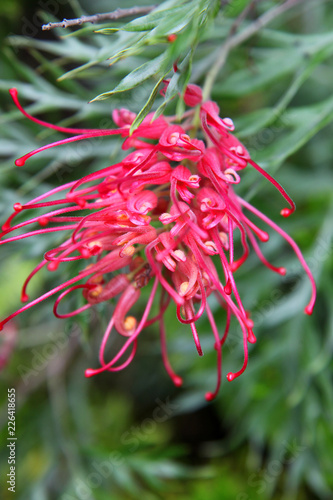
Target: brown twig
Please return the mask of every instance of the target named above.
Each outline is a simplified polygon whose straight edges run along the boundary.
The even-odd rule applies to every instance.
[[[116,20],[125,17],[133,16],[144,15],[149,13],[156,8],[156,5],[149,6],[135,7],[124,9],[119,8],[114,11],[106,13],[92,15],[90,16],[81,16],[80,18],[70,19],[64,19],[60,22],[49,23],[42,26],[42,30],[49,30],[60,27],[61,28],[65,28],[73,26],[79,26],[85,23],[93,23],[91,24],[100,23],[109,20]]]

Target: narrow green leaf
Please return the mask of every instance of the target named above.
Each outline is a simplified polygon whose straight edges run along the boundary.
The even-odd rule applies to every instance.
[[[103,93],[94,98],[91,102],[102,100],[106,99],[114,94],[129,90],[137,86],[149,78],[166,69],[169,62],[164,53],[152,60],[147,62],[140,66],[130,73],[124,78],[121,81],[113,90]]]
[[[157,119],[158,117],[162,115],[168,103],[167,101],[164,101],[157,109],[154,114],[153,119],[153,121]]]
[[[181,95],[185,89],[190,77],[192,63],[193,51],[191,50],[187,55],[179,66],[178,70],[172,77],[167,88],[165,96],[164,101],[157,109],[154,115],[153,120],[157,119],[163,112],[168,103],[172,100],[179,94]]]
[[[138,114],[132,124],[130,130],[130,136],[134,131],[142,122],[149,112],[156,98],[157,93],[160,85],[165,77],[166,77],[167,73],[166,74],[162,76],[154,87],[146,103],[139,113]],[[156,117],[154,116],[153,120]]]
[[[239,15],[244,9],[246,7],[250,0],[231,0],[223,9],[223,15],[227,17],[235,17]]]
[[[141,42],[142,34],[134,34],[122,33],[118,40],[109,47],[104,47],[99,50],[96,56],[96,49],[91,56],[88,51],[85,58],[80,58],[81,61],[85,61],[84,64],[67,72],[60,77],[57,81],[61,81],[67,78],[71,78],[76,77],[79,73],[96,65],[97,64],[107,64],[107,60],[113,57],[117,57],[120,52],[129,47],[136,48]]]

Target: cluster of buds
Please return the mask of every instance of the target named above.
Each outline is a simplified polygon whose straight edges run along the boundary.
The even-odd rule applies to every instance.
[[[164,314],[170,302],[174,302],[178,320],[192,330],[195,347],[201,357],[202,351],[196,323],[203,314],[207,314],[213,335],[213,345],[217,353],[217,381],[215,390],[206,394],[206,400],[214,399],[221,383],[222,347],[227,338],[232,315],[237,319],[243,334],[244,362],[239,370],[226,375],[230,382],[244,372],[248,361],[248,343],[254,343],[253,322],[239,295],[234,275],[247,259],[251,246],[261,262],[271,270],[284,276],[286,268],[273,266],[262,254],[258,241],[267,242],[269,234],[257,226],[253,218],[261,220],[278,233],[291,245],[311,282],[312,296],[304,311],[311,315],[316,293],[314,280],[297,244],[278,226],[256,208],[236,194],[234,186],[240,182],[242,170],[249,164],[272,183],[290,205],[280,212],[285,218],[295,210],[293,202],[280,185],[250,158],[248,151],[232,133],[234,126],[231,118],[220,118],[218,105],[211,101],[202,102],[202,91],[197,85],[189,85],[184,95],[184,102],[189,108],[181,118],[161,116],[154,120],[150,114],[131,135],[130,128],[136,115],[125,108],[113,111],[114,129],[76,129],[56,126],[33,117],[24,110],[18,100],[16,88],[9,90],[15,104],[26,117],[41,125],[71,135],[66,139],[41,147],[16,160],[16,166],[23,166],[27,159],[46,149],[100,136],[118,135],[123,139],[122,149],[132,151],[120,162],[53,189],[25,204],[15,203],[14,212],[3,225],[0,245],[35,235],[57,232],[68,235],[60,245],[46,252],[43,259],[27,278],[23,286],[21,300],[27,304],[1,322],[0,326],[19,314],[53,295],[58,294],[54,304],[54,314],[61,318],[72,317],[100,303],[119,297],[101,343],[99,355],[100,368],[86,370],[87,377],[106,371],[117,371],[126,367],[135,356],[138,338],[143,329],[155,322],[159,325],[163,363],[174,384],[180,387],[182,380],[172,369],[167,354]],[[81,267],[77,274],[29,303],[27,286],[33,276],[43,268],[54,271],[63,263],[81,260]],[[84,305],[74,311],[60,314],[60,304],[66,296],[77,290],[83,295]],[[125,338],[122,347],[110,361],[105,359],[108,339],[113,329]],[[225,311],[226,321],[223,333],[219,333],[209,302],[213,295]],[[148,287],[149,297],[141,317],[137,318],[130,314],[144,287]],[[43,213],[18,223],[13,219],[35,209],[44,209]],[[159,313],[153,317],[149,315],[159,289]],[[24,229],[34,224],[40,227],[12,236],[12,232]],[[192,125],[199,115],[200,124]],[[235,253],[235,241],[240,246]]]

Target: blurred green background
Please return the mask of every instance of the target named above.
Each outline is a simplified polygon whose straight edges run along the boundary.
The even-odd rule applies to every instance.
[[[258,343],[250,348],[250,363],[244,375],[229,384],[224,375],[242,364],[242,345],[240,329],[234,322],[223,356],[224,381],[218,399],[208,404],[203,395],[215,385],[216,362],[212,336],[206,318],[198,322],[205,357],[198,359],[190,331],[178,323],[172,306],[167,315],[169,350],[172,363],[185,382],[181,389],[174,388],[162,365],[157,327],[153,326],[142,333],[136,358],[124,372],[101,375],[88,380],[83,377],[85,368],[96,365],[98,347],[113,306],[99,307],[94,314],[64,322],[51,316],[52,300],[19,317],[15,324],[19,330],[2,339],[2,349],[14,348],[11,358],[1,373],[1,476],[2,498],[45,500],[127,499],[238,500],[326,500],[333,499],[333,398],[332,375],[333,323],[332,297],[333,175],[332,171],[333,69],[333,14],[331,1],[303,1],[232,51],[213,88],[212,97],[220,104],[222,116],[234,117],[237,136],[244,141],[254,159],[276,176],[296,202],[297,210],[290,220],[280,219],[281,200],[272,187],[251,170],[244,171],[239,192],[289,232],[302,249],[318,283],[318,300],[312,317],[303,314],[311,289],[291,249],[275,234],[266,246],[266,256],[275,264],[287,266],[286,278],[271,274],[253,255],[235,277],[246,308],[252,311]],[[26,1],[1,2],[0,117],[0,202],[2,222],[10,213],[14,201],[26,201],[49,188],[115,162],[120,152],[121,142],[112,138],[73,147],[52,149],[31,160],[21,170],[14,166],[15,158],[59,136],[25,119],[13,106],[7,90],[16,85],[26,109],[53,122],[95,128],[109,123],[112,109],[123,106],[138,112],[156,81],[149,80],[139,87],[100,103],[87,104],[95,96],[112,88],[131,70],[165,49],[164,43],[151,45],[110,67],[104,60],[112,53],[114,38],[94,33],[89,25],[69,37],[62,31],[42,32],[39,25],[46,21],[112,10],[118,6],[114,1]],[[0,315],[5,316],[19,307],[20,285],[44,252],[58,242],[57,237],[42,237],[1,246]],[[235,20],[251,1],[230,1],[224,16],[220,11],[200,43],[194,57],[191,81],[202,84],[206,73]],[[6,401],[8,386],[17,388],[17,493],[8,492],[5,477],[8,472]],[[61,280],[61,271],[35,278],[30,291],[33,298]],[[240,31],[280,2],[260,1],[236,27]],[[65,72],[100,57],[101,61],[68,79],[56,80]],[[217,304],[211,304],[221,330],[226,319]],[[138,315],[145,302],[144,296],[137,308]],[[134,5],[128,0],[121,7]]]

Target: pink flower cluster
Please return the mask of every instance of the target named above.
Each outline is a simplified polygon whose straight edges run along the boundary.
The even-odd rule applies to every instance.
[[[14,212],[2,227],[1,244],[40,234],[59,232],[68,235],[60,245],[47,251],[39,265],[30,273],[23,286],[21,301],[28,302],[27,286],[33,276],[43,268],[53,271],[66,262],[79,261],[83,264],[78,274],[22,307],[1,322],[1,326],[17,315],[53,295],[59,294],[54,303],[54,314],[61,318],[71,317],[99,303],[118,297],[114,311],[102,340],[99,355],[100,368],[86,370],[87,377],[106,371],[117,371],[126,367],[135,355],[139,333],[154,322],[159,324],[163,362],[173,382],[179,387],[183,380],[174,373],[167,356],[164,314],[171,300],[175,303],[177,319],[191,329],[197,352],[203,355],[196,322],[206,312],[212,330],[217,357],[217,382],[215,390],[206,394],[207,401],[215,398],[221,383],[222,346],[228,335],[231,317],[236,316],[243,333],[244,361],[240,369],[227,375],[229,382],[245,371],[248,360],[248,343],[254,343],[253,323],[239,296],[234,274],[247,260],[251,246],[263,264],[283,276],[286,268],[274,266],[266,260],[258,244],[269,239],[268,233],[258,227],[250,217],[254,216],[279,233],[293,248],[310,280],[312,287],[312,297],[304,312],[311,314],[314,305],[316,292],[314,280],[298,246],[283,230],[257,209],[236,194],[233,186],[241,181],[241,172],[249,163],[273,184],[290,205],[280,212],[287,217],[294,211],[294,204],[280,185],[253,161],[245,147],[232,133],[234,126],[231,118],[220,118],[218,105],[211,101],[202,102],[201,88],[189,84],[183,100],[191,109],[185,112],[181,123],[174,117],[159,116],[155,121],[150,114],[133,133],[129,133],[135,114],[126,109],[114,110],[113,115],[116,129],[76,129],[55,126],[30,116],[19,103],[16,88],[9,91],[16,105],[26,117],[41,125],[71,135],[66,139],[44,146],[25,155],[16,161],[17,166],[23,166],[27,159],[46,149],[90,138],[118,134],[123,140],[122,150],[130,150],[129,154],[120,162],[53,189],[25,204],[15,203]],[[67,314],[59,312],[61,301],[74,290],[80,290],[85,302],[82,307]],[[209,302],[213,294],[227,313],[224,333],[219,333]],[[107,341],[113,329],[125,338],[123,346],[111,360],[105,360]],[[149,297],[139,320],[130,314],[132,306],[139,300],[142,287],[149,287]],[[44,209],[44,213],[15,224],[16,217],[35,209]],[[150,312],[159,287],[159,313],[151,319]],[[36,224],[41,227],[8,237],[10,233]],[[239,232],[241,257],[234,247],[234,235]],[[192,125],[198,107],[200,112],[200,130]],[[200,139],[192,136],[199,133]]]

